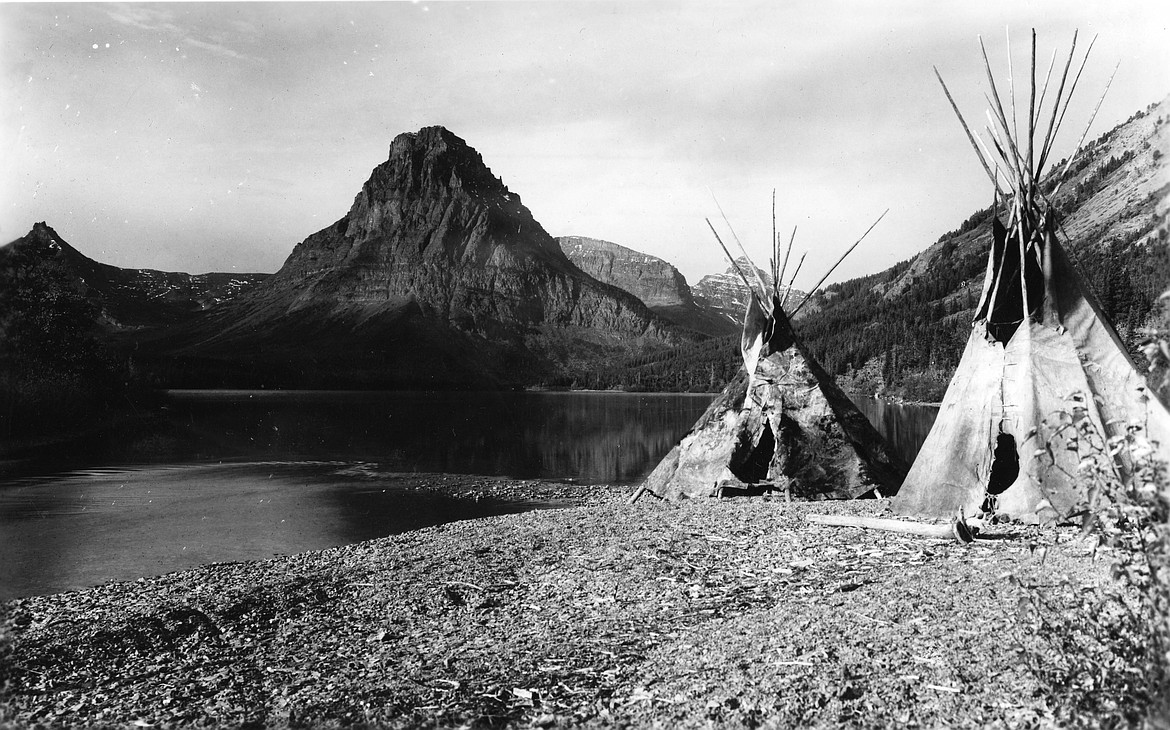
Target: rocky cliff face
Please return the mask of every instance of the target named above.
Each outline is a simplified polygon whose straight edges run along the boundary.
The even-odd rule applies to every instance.
[[[692,289],[696,302],[701,305],[717,311],[722,315],[736,322],[742,321],[749,295],[748,289],[734,268],[729,266],[723,273],[705,275]],[[801,303],[808,295],[794,288],[788,296],[785,308],[789,312]],[[751,265],[746,258],[742,257],[735,261],[740,270],[750,276]],[[757,269],[768,287],[772,287],[772,277],[767,271]],[[782,294],[787,288],[782,286],[780,290]]]
[[[375,168],[345,217],[297,245],[278,273],[231,305],[232,316],[219,318],[217,327],[185,350],[190,353],[223,355],[243,340],[271,339],[279,331],[284,340],[327,324],[336,334],[343,329],[377,331],[384,340],[400,329],[392,324],[406,315],[421,329],[431,322],[433,332],[451,332],[483,341],[485,351],[493,347],[520,352],[528,367],[553,371],[628,353],[643,347],[676,343],[692,337],[651,312],[637,297],[585,274],[573,264],[512,191],[490,172],[477,152],[445,128],[431,127],[395,138],[387,161]],[[353,341],[358,348],[385,348],[386,343],[359,339]],[[313,349],[320,341],[306,341],[302,346]]]
[[[610,242],[584,237],[562,237],[557,239],[569,259],[581,269],[600,281],[614,285],[637,296],[655,313],[682,328],[713,336],[722,336],[737,331],[738,326],[718,311],[696,301],[684,277],[674,266],[663,260]]]
[[[659,323],[633,296],[583,277],[515,195],[485,167],[481,157],[461,139],[439,126],[395,138],[387,161],[376,168],[344,218],[300,243],[265,288],[255,293],[257,299],[282,298],[288,311],[323,303],[337,311],[413,300],[429,313],[473,333],[487,331],[495,325],[572,326],[603,329],[628,336],[659,335]]]
[[[616,286],[638,297],[649,307],[687,305],[694,303],[691,291],[683,275],[672,265],[662,259],[639,252],[611,242],[580,236],[557,237],[558,242],[568,259],[583,271],[600,281]]]

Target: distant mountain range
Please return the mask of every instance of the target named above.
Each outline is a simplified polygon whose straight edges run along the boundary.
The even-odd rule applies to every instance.
[[[717,274],[704,277],[694,289],[688,286],[685,278],[674,266],[663,260],[611,242],[584,237],[570,236],[557,239],[570,260],[581,269],[598,280],[614,285],[637,296],[660,316],[682,327],[714,336],[724,336],[738,331],[743,309],[735,306],[735,301],[746,301],[748,291],[738,277],[712,296],[708,280],[724,281],[724,275]]]
[[[742,321],[748,300],[748,290],[736,269],[750,276],[752,265],[745,256],[735,260],[736,267],[729,266],[724,272],[704,276],[693,288],[695,299],[700,306],[720,312],[724,317],[737,323],[737,328]],[[790,312],[808,297],[807,293],[781,285],[778,290],[785,299],[785,309]],[[773,285],[772,274],[756,267],[756,271],[770,290]]]
[[[940,401],[968,337],[985,270],[991,239],[991,209],[979,210],[917,255],[882,272],[832,285],[815,294],[794,323],[806,345],[847,390],[923,401]],[[1080,271],[1141,367],[1142,328],[1154,324],[1170,325],[1165,312],[1157,307],[1157,297],[1170,286],[1170,163],[1170,97],[1148,107],[1086,145],[1069,168],[1054,201],[1062,213],[1062,235]],[[734,335],[631,359],[588,382],[595,388],[616,383],[654,390],[706,390],[729,379],[740,366]],[[741,316],[745,289],[730,267],[724,274],[707,276],[691,289],[697,304],[716,305],[729,316]],[[1048,191],[1055,191],[1062,160],[1046,182]]]
[[[276,274],[186,274],[120,269],[87,259],[45,223],[37,223],[29,234],[0,250],[0,267],[19,261],[22,267],[42,262],[43,274],[86,299],[95,318],[91,328],[114,350],[133,354],[136,366],[162,385],[200,387],[508,387],[564,382],[623,361],[732,331],[735,326],[713,310],[697,305],[683,277],[671,265],[613,244],[577,238],[578,266],[463,140],[439,126],[396,137],[386,162],[376,167],[344,217],[298,244]]]
[[[111,331],[127,331],[168,326],[183,322],[198,314],[236,297],[266,279],[270,275],[257,273],[211,273],[198,275],[143,269],[124,269],[96,262],[77,251],[45,223],[36,223],[28,235],[0,249],[0,266],[13,267],[17,259],[15,254],[20,253],[23,265],[27,266],[39,261],[62,283],[79,289],[97,305],[100,322]]]
[[[704,276],[693,288],[669,262],[614,243],[581,236],[552,238],[466,142],[439,126],[397,136],[343,218],[299,243],[276,274],[189,274],[120,269],[90,260],[44,223],[37,223],[28,235],[0,249],[0,335],[36,336],[29,319],[66,316],[78,320],[53,332],[86,332],[107,350],[131,359],[133,372],[152,384],[173,387],[345,387],[480,388],[561,385],[663,389],[717,389],[737,366],[735,340],[748,292],[734,268]],[[913,258],[878,274],[827,287],[804,310],[796,326],[815,355],[849,387],[928,397],[946,384],[968,331],[989,244],[990,211],[984,209]],[[1151,317],[1154,296],[1170,283],[1166,215],[1170,202],[1168,102],[1163,100],[1086,146],[1056,197],[1073,253],[1124,336],[1135,344],[1138,327]],[[789,297],[789,311],[808,295],[794,290]]]

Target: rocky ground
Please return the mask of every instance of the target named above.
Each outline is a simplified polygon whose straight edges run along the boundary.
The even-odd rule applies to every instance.
[[[1049,726],[1069,717],[1035,671],[1037,644],[1015,579],[1089,590],[1109,580],[1108,564],[1071,531],[1004,529],[975,544],[807,522],[809,513],[890,516],[886,501],[792,503],[768,497],[666,503],[647,498],[628,506],[628,490],[495,480],[454,479],[443,487],[469,498],[553,499],[568,507],[453,523],[341,548],[249,563],[229,563],[70,593],[21,599],[2,606],[4,630],[0,638],[1,726],[237,726],[538,727]]]

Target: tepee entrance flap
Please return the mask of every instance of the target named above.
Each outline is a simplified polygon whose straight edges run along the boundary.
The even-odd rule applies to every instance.
[[[773,236],[772,291],[758,291],[738,266],[733,266],[750,292],[739,346],[745,367],[722,392],[686,436],[649,475],[634,498],[649,490],[660,497],[677,498],[716,495],[730,487],[745,493],[776,489],[804,499],[855,498],[876,489],[886,496],[897,491],[907,468],[886,446],[881,436],[802,344],[794,332],[778,284],[784,270],[778,266],[778,239]],[[729,260],[731,256],[712,226],[713,231]],[[771,311],[763,304],[770,293]]]
[[[1078,471],[1087,438],[1106,449],[1106,439],[1125,437],[1127,427],[1142,428],[1165,459],[1170,445],[1170,414],[1162,404],[1146,395],[1143,378],[1057,239],[1057,213],[1048,196],[1060,188],[1059,176],[1040,185],[1044,165],[1076,80],[1065,95],[1065,77],[1057,90],[1047,132],[1035,128],[1043,116],[1037,108],[1028,109],[1027,137],[1017,143],[995,88],[984,51],[991,91],[992,145],[976,141],[943,82],[945,92],[1000,197],[1009,198],[1007,225],[994,216],[987,272],[970,339],[946,393],[937,418],[897,497],[896,507],[905,514],[945,517],[985,511],[1025,520],[1064,517],[1080,507],[1086,496]],[[1130,465],[1121,454],[1111,463],[1118,479],[1126,480]],[[1005,476],[1017,461],[1014,479]]]

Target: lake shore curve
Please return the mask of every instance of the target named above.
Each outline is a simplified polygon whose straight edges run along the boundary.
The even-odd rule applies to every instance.
[[[1007,577],[1053,572],[1086,587],[1107,581],[1108,562],[1091,560],[1091,546],[1058,534],[1042,559],[1021,535],[970,545],[912,536],[809,524],[807,513],[890,516],[888,501],[789,503],[771,497],[626,504],[630,489],[484,478],[465,490],[464,498],[558,499],[564,507],[448,523],[362,543],[254,562],[225,563],[74,592],[19,599],[0,605],[0,685],[4,688],[0,727],[50,725],[320,727],[358,724],[385,727],[517,726],[521,727],[890,726],[1017,726],[1049,723],[1053,718],[1035,678],[1009,646],[1017,626],[1017,594]]]

